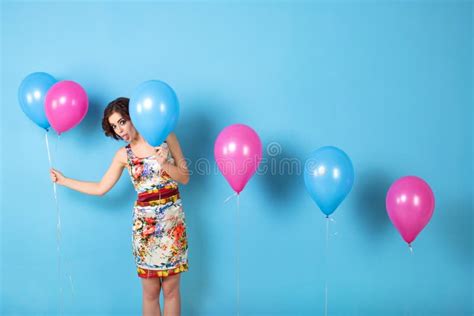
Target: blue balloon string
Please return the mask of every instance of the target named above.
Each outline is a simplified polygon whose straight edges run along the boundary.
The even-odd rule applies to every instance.
[[[328,306],[328,285],[329,265],[329,216],[326,216],[326,270],[325,293],[325,310],[324,315],[327,316]]]

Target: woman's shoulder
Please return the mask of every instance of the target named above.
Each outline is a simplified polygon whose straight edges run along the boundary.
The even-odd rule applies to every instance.
[[[115,154],[114,159],[120,162],[121,164],[126,165],[127,163],[127,146],[124,146],[118,149]]]

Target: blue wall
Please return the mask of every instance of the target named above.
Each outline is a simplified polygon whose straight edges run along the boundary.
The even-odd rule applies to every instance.
[[[118,185],[104,197],[87,196],[64,188],[58,190],[62,224],[61,254],[63,271],[71,276],[73,287],[67,275],[58,278],[56,243],[56,213],[43,131],[30,122],[19,108],[16,96],[21,79],[33,71],[46,71],[61,80],[70,79],[82,84],[90,98],[90,110],[81,125],[57,138],[50,132],[54,166],[70,177],[98,182],[118,147],[125,145],[104,137],[100,125],[102,112],[107,102],[118,96],[128,96],[139,83],[151,79],[162,79],[172,85],[181,101],[181,117],[176,131],[193,173],[190,183],[182,188],[190,242],[190,270],[182,276],[183,315],[236,315],[236,236],[240,241],[240,309],[242,315],[323,315],[325,303],[325,281],[328,284],[328,315],[470,315],[473,311],[473,94],[473,2],[466,2],[269,2],[221,3],[215,2],[143,3],[63,3],[3,1],[2,6],[1,125],[2,315],[49,315],[58,313],[60,280],[63,288],[64,313],[86,315],[138,315],[141,307],[141,289],[131,253],[131,210],[136,195],[125,171]],[[236,232],[236,201],[222,202],[233,192],[213,165],[213,143],[221,129],[236,122],[248,124],[258,132],[265,146],[276,142],[277,153],[265,154],[268,166],[293,158],[301,161],[313,149],[330,144],[344,149],[352,159],[357,174],[353,190],[336,212],[330,226],[329,253],[325,253],[326,220],[305,191],[302,175],[269,171],[252,178],[240,198],[240,230]],[[421,176],[431,185],[437,201],[433,218],[414,243],[413,256],[386,215],[384,195],[392,182],[403,175]],[[196,171],[196,160],[209,161],[212,171],[205,175]]]

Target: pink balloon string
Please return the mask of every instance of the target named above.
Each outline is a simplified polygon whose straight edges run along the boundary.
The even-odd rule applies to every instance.
[[[240,219],[239,221],[240,213],[240,194],[236,193],[237,197],[237,202],[236,223],[236,298],[237,316],[241,315],[240,314]]]
[[[60,294],[59,303],[59,313],[63,315],[63,289],[61,279],[61,223],[60,212],[58,200],[57,195],[57,187],[55,182],[53,182],[53,190],[55,202],[57,217],[57,227],[56,231],[57,251],[58,266],[59,290]],[[49,145],[48,136],[46,132],[45,135],[47,151],[50,169],[53,167],[50,150]],[[59,134],[58,136],[58,142],[59,140]]]
[[[239,194],[235,192],[233,194],[228,197],[224,200],[224,203],[226,203]]]
[[[235,262],[236,268],[236,314],[240,316],[240,227],[240,223],[239,219],[240,215],[240,193],[235,192],[223,202],[226,203],[237,195],[237,200],[236,225],[235,250],[236,254],[235,256],[236,264]]]
[[[55,182],[53,182],[53,190],[55,202],[56,211],[57,215],[57,227],[56,231],[57,249],[58,269],[59,289],[60,298],[59,299],[59,312],[61,316],[63,314],[64,296],[61,278],[62,275],[61,270],[61,235],[62,237],[61,228],[61,218],[59,205],[57,191],[57,186]],[[50,169],[54,168],[53,167],[48,137],[48,130],[46,130],[45,136],[48,158]],[[67,275],[70,282],[71,291],[74,298],[74,293],[73,282],[72,278],[70,274],[66,272],[66,276]],[[58,138],[55,147],[55,152],[57,152],[57,147],[60,140],[60,136],[58,133]]]

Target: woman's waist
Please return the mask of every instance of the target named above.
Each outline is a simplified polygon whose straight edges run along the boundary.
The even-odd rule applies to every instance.
[[[146,206],[159,205],[167,203],[171,201],[174,202],[180,199],[180,195],[179,190],[177,186],[169,186],[161,188],[143,191],[138,193],[137,200],[134,204],[141,206]]]

